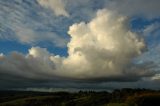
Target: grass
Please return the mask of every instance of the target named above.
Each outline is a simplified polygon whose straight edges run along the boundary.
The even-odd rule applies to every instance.
[[[90,91],[73,93],[61,92],[48,93],[36,92],[8,92],[8,91],[0,93],[0,106],[132,106],[130,105],[135,106],[160,106],[160,91],[147,90],[143,89],[123,89],[121,90],[116,90],[111,93],[105,92],[96,92]]]
[[[130,106],[128,104],[124,103],[110,103],[105,106]]]
[[[38,101],[40,104],[40,100],[42,105],[43,103],[41,102],[45,101],[52,100],[52,101],[58,97],[54,96],[37,96],[35,97],[30,97],[19,99],[14,100],[2,103],[0,103],[0,106],[21,106],[32,103],[33,104],[38,104]]]

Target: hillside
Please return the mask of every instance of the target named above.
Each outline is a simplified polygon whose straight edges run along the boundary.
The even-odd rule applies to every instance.
[[[40,92],[20,91],[0,91],[0,106],[160,106],[160,91],[149,90],[143,89],[123,89],[121,90],[114,90],[114,91],[110,93],[105,91],[105,92],[84,91],[74,92],[76,93],[62,92],[55,92],[51,93],[45,92]]]

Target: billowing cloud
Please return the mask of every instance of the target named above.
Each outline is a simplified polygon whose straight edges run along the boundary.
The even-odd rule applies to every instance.
[[[134,70],[130,71],[129,67],[132,63],[132,59],[137,56],[141,54],[145,46],[143,39],[139,38],[137,34],[130,31],[128,25],[127,27],[128,22],[127,17],[126,17],[119,15],[115,12],[109,11],[105,9],[97,11],[97,16],[88,23],[82,22],[78,24],[75,24],[71,26],[68,32],[71,36],[71,40],[68,44],[69,51],[69,55],[67,59],[64,60],[64,66],[67,67],[67,70],[73,70],[75,71],[71,74],[75,74],[76,77],[82,78],[99,77],[99,78],[104,77],[104,78],[111,77],[127,76],[129,73],[139,74]]]
[[[68,57],[62,57],[48,52],[47,49],[38,47],[32,47],[26,55],[16,52],[14,52],[7,56],[2,55],[0,59],[0,72],[4,74],[8,74],[16,76],[20,76],[24,78],[30,79],[45,80],[66,79],[70,80],[71,79],[90,81],[102,80],[105,81],[135,81],[140,79],[144,77],[149,77],[155,74],[151,72],[150,67],[144,68],[149,65],[142,64],[142,65],[139,64],[137,65],[133,63],[133,59],[138,56],[142,54],[146,46],[143,39],[141,38],[135,33],[131,31],[128,26],[128,18],[119,14],[115,12],[104,9],[97,11],[97,16],[87,23],[83,22],[73,24],[69,29],[68,33],[71,38],[68,44]]]
[[[61,15],[68,17],[69,17],[69,15],[67,11],[65,9],[65,5],[64,1],[60,0],[37,0],[40,5],[46,7],[44,8],[48,8],[52,9],[52,10],[55,14],[56,15],[58,16]]]

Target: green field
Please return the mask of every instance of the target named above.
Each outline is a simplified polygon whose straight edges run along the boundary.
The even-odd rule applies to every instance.
[[[160,106],[160,92],[158,91],[149,90],[141,89],[124,89],[120,90],[114,90],[114,91],[110,93],[108,92],[102,92],[86,91],[82,91],[73,93],[65,92],[55,92],[51,93],[43,92],[38,92],[18,91],[0,91],[0,106]]]

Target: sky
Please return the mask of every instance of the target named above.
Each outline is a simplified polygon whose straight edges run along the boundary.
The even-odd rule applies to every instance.
[[[13,89],[36,90],[44,91],[45,90],[51,91],[62,90],[77,90],[81,89],[88,90],[109,90],[121,88],[137,88],[160,89],[160,12],[159,14],[160,6],[160,0],[77,0],[0,0],[0,89]]]

